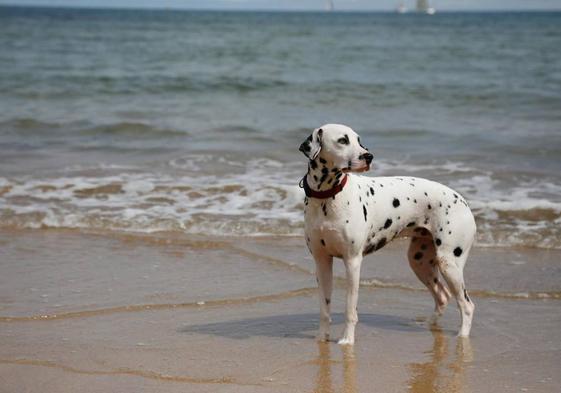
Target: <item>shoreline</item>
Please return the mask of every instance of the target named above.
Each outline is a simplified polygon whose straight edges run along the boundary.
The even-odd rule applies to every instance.
[[[475,249],[466,271],[471,295],[477,306],[471,339],[455,338],[460,318],[453,301],[438,325],[428,326],[427,318],[432,310],[432,298],[416,281],[406,262],[404,244],[396,243],[365,260],[359,302],[359,321],[355,348],[339,346],[334,342],[343,329],[344,291],[342,263],[336,263],[333,303],[332,342],[316,343],[318,315],[313,263],[300,238],[223,239],[187,236],[103,235],[72,231],[0,231],[0,261],[3,273],[0,284],[0,374],[5,391],[82,392],[146,392],[164,389],[170,392],[293,392],[368,391],[375,385],[382,391],[434,392],[509,391],[555,392],[560,382],[558,373],[561,362],[561,315],[557,298],[510,298],[477,295],[477,287],[487,288],[497,284],[498,290],[535,289],[536,281],[558,292],[552,283],[559,278],[558,252]],[[533,277],[525,274],[531,269],[539,271]]]

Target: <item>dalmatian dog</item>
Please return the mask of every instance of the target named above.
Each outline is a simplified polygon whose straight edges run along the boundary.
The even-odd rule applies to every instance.
[[[355,326],[358,321],[357,306],[361,264],[364,256],[380,249],[397,237],[411,237],[408,256],[410,266],[418,278],[429,290],[435,301],[433,320],[442,314],[451,296],[455,297],[461,316],[461,325],[458,336],[469,336],[475,307],[467,292],[464,282],[463,269],[475,237],[476,229],[474,218],[466,202],[459,193],[441,184],[421,178],[407,177],[367,177],[354,174],[369,171],[373,156],[361,143],[359,136],[349,127],[336,124],[327,124],[317,129],[301,144],[300,149],[309,159],[308,171],[300,183],[305,191],[305,236],[307,245],[315,260],[320,299],[320,315],[319,340],[329,340],[333,257],[340,258],[344,261],[347,282],[346,297],[345,330],[338,344],[353,345],[355,338]]]

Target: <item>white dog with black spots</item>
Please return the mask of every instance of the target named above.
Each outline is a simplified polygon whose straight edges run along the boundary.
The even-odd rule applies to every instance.
[[[305,204],[305,236],[307,245],[315,260],[320,299],[320,315],[319,340],[328,340],[330,328],[330,306],[332,291],[333,257],[341,258],[344,262],[347,282],[345,324],[344,333],[338,344],[353,345],[355,338],[355,326],[358,321],[357,306],[361,264],[364,256],[381,248],[397,237],[411,237],[408,255],[410,265],[418,278],[429,290],[435,301],[434,319],[442,314],[451,296],[455,296],[461,315],[461,325],[458,336],[469,336],[475,307],[465,288],[463,270],[476,233],[476,227],[473,215],[464,199],[459,193],[441,184],[421,178],[407,177],[369,177],[353,174],[369,170],[373,155],[361,144],[359,136],[349,127],[336,124],[327,124],[317,129],[301,144],[300,149],[309,159],[308,170],[301,183],[306,193]],[[441,274],[446,284],[440,278]]]

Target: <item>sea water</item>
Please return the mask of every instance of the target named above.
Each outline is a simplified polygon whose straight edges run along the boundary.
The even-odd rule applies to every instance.
[[[101,231],[170,231],[214,235],[298,235],[303,233],[303,191],[297,186],[308,164],[297,148],[314,128],[331,121],[353,127],[374,155],[373,169],[366,176],[391,175],[421,176],[445,183],[464,195],[476,215],[479,245],[561,248],[561,13],[441,13],[433,16],[380,13],[211,12],[0,7],[0,228],[83,228]]]

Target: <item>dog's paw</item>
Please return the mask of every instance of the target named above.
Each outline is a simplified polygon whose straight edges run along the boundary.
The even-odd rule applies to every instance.
[[[338,342],[339,345],[354,345],[354,338],[348,337],[342,337]]]
[[[442,314],[438,312],[433,312],[435,313],[431,314],[427,320],[428,325],[431,326],[438,325],[438,322]]]
[[[330,334],[328,333],[320,333],[316,335],[316,340],[319,342],[328,342],[330,337]]]

